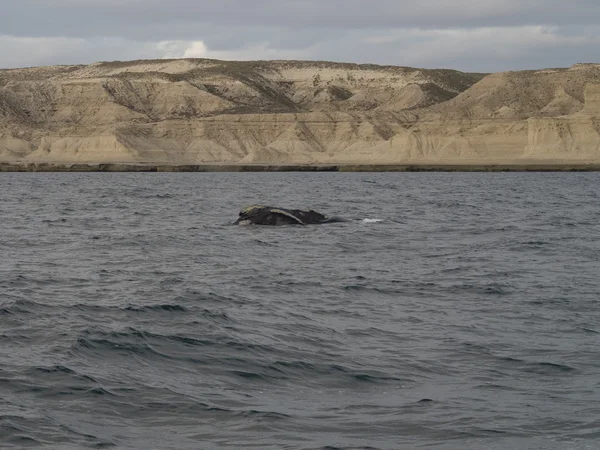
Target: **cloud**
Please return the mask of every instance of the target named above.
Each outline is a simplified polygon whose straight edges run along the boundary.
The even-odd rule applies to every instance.
[[[60,37],[56,38],[28,38],[0,35],[0,68],[11,68],[58,64],[86,64],[100,61],[171,58],[205,58],[227,60],[307,59],[314,55],[311,49],[276,49],[268,42],[255,43],[235,50],[210,50],[203,40],[192,41],[178,40],[153,42],[140,42],[116,38],[90,39]]]
[[[208,58],[208,48],[203,41],[184,41],[178,40],[176,41],[162,41],[156,44],[156,48],[158,52],[162,52],[161,58]]]
[[[119,38],[95,38],[91,39],[62,37],[21,37],[0,35],[0,68],[6,68],[27,67],[43,65],[55,65],[84,64],[99,61],[110,61],[119,59],[123,60],[159,57],[160,53],[156,48],[156,43],[131,41]]]
[[[595,24],[600,16],[600,2],[594,0],[480,0],[368,0],[268,0],[135,0],[20,0],[3,5],[3,13],[0,17],[0,28],[5,33],[19,36],[37,34],[44,36],[116,36],[139,40],[156,39],[156,32],[166,33],[157,39],[193,39],[193,34],[211,29],[235,26],[261,28],[265,27],[310,30],[319,29],[339,30],[377,28],[470,28],[536,25],[557,26]]]
[[[315,53],[310,49],[279,49],[275,48],[268,42],[263,42],[248,46],[235,50],[229,50],[213,51],[208,48],[204,41],[163,41],[156,44],[157,51],[162,52],[161,58],[205,58],[225,60],[262,60],[285,59],[306,59]]]
[[[62,59],[67,58],[71,55],[81,53],[85,45],[85,40],[76,38],[49,37],[45,38],[37,38],[19,37],[0,35],[0,58],[1,66],[6,68],[47,64],[51,64]]]
[[[255,59],[313,59],[429,67],[443,67],[480,71],[561,66],[597,59],[600,3],[596,0],[473,0],[318,0],[169,0],[20,0],[3,5],[0,23],[0,67],[84,63],[102,60],[120,60],[167,57],[199,57],[242,60]]]
[[[569,30],[554,26],[537,26],[501,27],[487,27],[472,29],[449,29],[429,30],[411,29],[391,30],[386,34],[368,35],[362,41],[362,45],[383,51],[394,48],[400,56],[395,63],[419,67],[447,67],[475,71],[499,71],[561,66],[569,66],[578,62],[590,62],[590,56],[595,56],[594,49],[600,45],[600,27],[589,28],[579,34],[572,34]]]

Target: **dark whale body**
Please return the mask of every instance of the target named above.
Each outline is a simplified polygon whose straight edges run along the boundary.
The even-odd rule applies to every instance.
[[[286,225],[299,225],[320,224],[338,222],[345,222],[346,220],[334,217],[330,218],[322,214],[312,210],[289,209],[260,205],[254,205],[245,208],[239,213],[239,217],[234,224],[237,225],[267,225],[271,226]]]

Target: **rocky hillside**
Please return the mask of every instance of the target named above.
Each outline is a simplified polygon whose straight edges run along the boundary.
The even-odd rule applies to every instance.
[[[230,62],[200,59],[98,63],[86,66],[58,66],[0,71],[0,161],[173,163],[178,164],[223,163],[324,163],[483,162],[507,162],[516,160],[579,161],[600,161],[600,65],[588,64],[570,68],[490,74],[472,74],[449,70],[429,70],[400,67],[297,61]]]
[[[580,64],[568,69],[549,69],[534,71],[506,72],[489,75],[451,100],[430,109],[438,115],[433,117],[445,118],[449,117],[481,119],[503,118],[524,119],[531,117],[553,117],[577,113],[583,109],[585,101],[585,89],[587,85],[600,83],[600,65],[592,64]]]

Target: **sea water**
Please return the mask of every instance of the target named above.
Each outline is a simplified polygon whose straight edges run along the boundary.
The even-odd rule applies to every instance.
[[[82,174],[50,174],[0,174],[0,448],[87,449],[418,449],[600,449],[600,173],[390,173]],[[258,203],[291,208],[312,208],[324,214],[347,217],[351,222],[314,226],[232,227],[241,207]]]

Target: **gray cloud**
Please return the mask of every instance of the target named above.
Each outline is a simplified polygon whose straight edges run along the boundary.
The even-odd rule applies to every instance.
[[[368,0],[169,0],[21,0],[4,6],[0,22],[0,31],[16,36],[37,33],[41,36],[125,36],[136,39],[149,39],[156,30],[167,30],[171,38],[189,38],[191,34],[206,27],[225,26],[283,27],[301,29],[328,28],[340,29],[359,28],[435,28],[534,25],[596,24],[600,18],[600,2],[589,0],[481,0]]]
[[[597,59],[600,3],[596,0],[474,0],[296,0],[33,0],[21,0],[3,6],[0,24],[0,67],[60,63],[84,63],[102,60],[197,56],[243,59],[262,58],[339,60],[485,71],[567,65]]]

